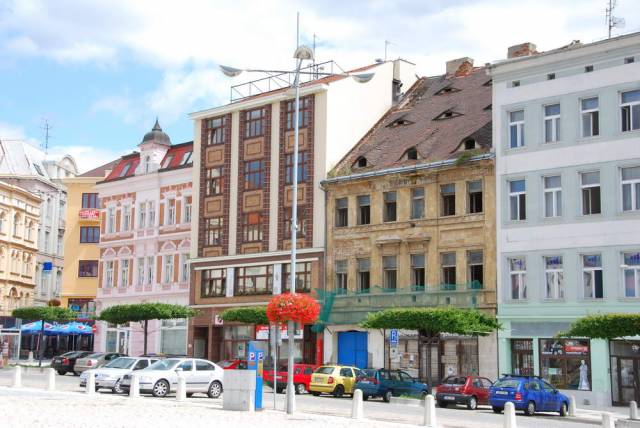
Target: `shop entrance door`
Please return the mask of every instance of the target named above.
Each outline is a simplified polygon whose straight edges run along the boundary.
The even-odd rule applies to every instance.
[[[640,402],[640,381],[639,377],[640,359],[634,358],[615,357],[617,360],[617,364],[618,390],[618,396],[621,402],[613,404],[627,405],[631,401]]]

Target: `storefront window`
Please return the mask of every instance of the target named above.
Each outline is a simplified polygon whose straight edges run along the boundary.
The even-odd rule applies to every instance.
[[[589,340],[581,339],[540,339],[540,358],[541,374],[543,378],[547,380],[554,386],[560,389],[591,390],[590,344]]]
[[[161,335],[161,353],[171,355],[186,355],[187,331],[187,319],[171,319],[169,320],[162,320]]]
[[[610,342],[611,368],[612,394],[612,400],[614,405],[627,405],[631,401],[640,401],[640,379],[638,374],[640,371],[640,341],[630,341],[614,340]]]
[[[525,375],[534,375],[533,348],[533,339],[511,339],[511,347],[512,369],[514,374]]]

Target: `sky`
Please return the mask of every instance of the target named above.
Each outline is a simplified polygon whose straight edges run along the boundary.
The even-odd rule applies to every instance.
[[[356,68],[384,57],[386,39],[389,59],[402,57],[416,64],[419,75],[442,75],[447,60],[469,55],[479,65],[505,58],[508,46],[531,41],[542,51],[560,47],[574,40],[589,42],[607,37],[605,13],[608,0],[335,0],[296,1],[282,0],[0,0],[0,140],[23,139],[35,144],[44,143],[44,124],[50,124],[48,153],[52,155],[72,154],[82,172],[135,150],[144,135],[153,126],[156,116],[174,144],[192,140],[193,126],[188,113],[229,103],[230,86],[262,76],[245,74],[231,80],[218,71],[221,64],[244,68],[291,69],[294,65],[292,57],[296,41],[296,11],[300,12],[300,43],[311,45],[316,34],[316,61],[334,60],[344,69]],[[618,0],[615,15],[625,19],[625,27],[614,29],[614,35],[640,31],[640,0]]]

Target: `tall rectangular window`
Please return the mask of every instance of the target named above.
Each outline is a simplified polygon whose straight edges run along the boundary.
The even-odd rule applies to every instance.
[[[213,196],[222,195],[224,188],[224,169],[221,165],[220,167],[210,168],[206,168],[206,176],[205,191],[206,196]]]
[[[357,197],[358,207],[358,225],[365,225],[370,224],[370,195],[362,195]]]
[[[264,160],[254,160],[252,161],[246,161],[244,167],[244,190],[251,190],[260,189],[263,187],[264,179],[264,167],[265,165]]]
[[[591,137],[599,135],[599,101],[598,97],[594,97],[581,100],[581,111],[582,133],[582,137]]]
[[[136,285],[141,287],[144,283],[145,276],[145,272],[144,268],[145,258],[143,257],[138,257],[136,263]]]
[[[447,285],[455,285],[457,280],[456,275],[456,256],[455,252],[450,252],[446,253],[441,253],[441,272],[442,284]]]
[[[296,292],[310,292],[312,287],[311,271],[312,267],[311,262],[297,262],[296,265],[295,283],[296,287]],[[290,264],[283,264],[282,269],[283,290],[290,291],[291,280],[290,275]]]
[[[116,211],[115,207],[108,207],[107,210],[107,223],[106,225],[107,233],[115,233],[116,217]]]
[[[357,275],[357,292],[368,292],[370,289],[370,258],[361,258],[357,260],[357,266],[358,270]]]
[[[245,295],[268,294],[272,293],[273,269],[272,265],[263,266],[238,267],[236,270],[235,295]]]
[[[426,284],[426,271],[425,258],[424,254],[410,254],[411,274],[411,285],[413,286],[424,287]]]
[[[298,169],[297,173],[298,183],[307,182],[309,177],[309,155],[307,151],[302,151],[298,153]],[[289,185],[293,183],[293,164],[294,166],[293,157],[293,153],[285,155],[285,184]]]
[[[222,217],[216,217],[204,219],[205,233],[205,241],[204,245],[208,247],[213,246],[218,246],[222,245],[224,218]]]
[[[253,213],[248,213],[243,215],[242,230],[243,242],[258,242],[262,241],[263,237],[262,222],[262,215],[258,211]]]
[[[312,97],[300,97],[299,114],[299,128],[303,128],[308,126],[311,122],[312,112],[311,107]],[[286,117],[286,130],[294,130],[295,106],[295,100],[288,100],[285,105]]]
[[[201,297],[224,297],[226,294],[226,268],[220,269],[208,269],[202,271],[201,282]]]
[[[183,204],[184,204],[182,220],[183,223],[190,223],[191,221],[192,209],[192,198],[189,196],[184,199]]]
[[[624,297],[631,298],[636,298],[640,297],[640,252],[625,252],[623,255],[623,262],[622,267],[623,279]]]
[[[80,243],[98,243],[100,238],[100,228],[97,226],[80,226]]]
[[[348,260],[336,260],[335,265],[335,290],[344,293],[347,291],[348,285]]]
[[[526,270],[526,259],[523,257],[514,257],[508,259],[510,282],[510,296],[512,300],[527,300]]]
[[[556,142],[560,140],[560,104],[555,104],[551,105],[544,106],[544,143]]]
[[[292,219],[292,208],[286,208],[284,214],[283,237],[285,239],[291,239],[292,235],[291,233]],[[302,218],[303,214],[299,208],[298,209],[296,221],[296,235],[297,239],[302,238],[306,236],[306,228],[307,222],[305,218]]]
[[[397,193],[394,191],[390,192],[384,192],[383,195],[384,203],[384,207],[383,218],[385,222],[389,222],[396,221],[397,213]]]
[[[131,226],[131,206],[129,205],[124,205],[122,211],[122,218],[121,231],[126,231],[130,230]]]
[[[640,90],[635,90],[633,91],[623,92],[621,95],[621,107],[622,129],[623,132],[638,130],[640,129]]]
[[[174,272],[174,254],[168,255],[163,255],[163,284],[169,284],[173,282]]]
[[[176,200],[174,199],[168,199],[167,204],[166,202],[167,212],[166,223],[164,224],[171,225],[175,224],[176,220]]]
[[[180,282],[185,283],[185,282],[189,282],[190,275],[189,260],[188,254],[180,254],[179,258],[180,260]]]
[[[98,260],[79,260],[78,275],[80,277],[98,277]]]
[[[623,211],[633,211],[640,210],[640,166],[636,167],[622,168],[621,172],[622,200],[622,205]]]
[[[121,287],[127,287],[130,285],[129,278],[130,260],[128,259],[122,259],[119,264],[120,268],[120,272],[119,285]]]
[[[480,250],[467,251],[468,276],[469,284],[472,289],[480,289],[483,287],[484,279],[484,267],[483,252],[484,251]]]
[[[150,286],[153,282],[155,269],[155,256],[148,256],[147,259],[145,278],[145,284],[149,284]]]
[[[266,108],[260,108],[255,110],[245,111],[245,138],[251,138],[258,137],[264,135],[266,124]]]
[[[390,290],[395,290],[397,287],[397,256],[383,256],[382,260],[383,268],[383,272],[384,288]]]
[[[509,113],[509,136],[510,148],[514,148],[521,147],[525,145],[524,133],[524,110],[517,110]]]
[[[467,183],[468,198],[468,211],[470,214],[481,213],[483,212],[483,192],[482,183],[481,179],[476,181],[472,181]]]
[[[411,189],[411,219],[419,219],[425,217],[425,191],[423,187],[417,187]]]
[[[223,144],[225,141],[227,116],[217,118],[207,119],[205,123],[206,130],[207,145]]]
[[[562,195],[561,176],[549,176],[543,178],[544,186],[544,209],[545,217],[549,218],[552,217],[558,217],[562,216]]]
[[[114,285],[114,262],[112,261],[105,261],[104,264],[104,287],[107,288],[112,288]]]
[[[335,227],[348,227],[348,198],[342,198],[336,199],[335,214]]]
[[[525,180],[515,180],[509,182],[509,191],[510,219],[514,221],[526,219],[526,187]]]
[[[441,216],[451,216],[455,215],[455,183],[451,183],[440,186],[441,198]]]
[[[155,226],[155,202],[153,201],[149,201],[148,204],[147,208],[148,218],[148,227],[152,227]]]
[[[600,179],[599,171],[595,171],[593,172],[580,173],[581,179],[582,211],[583,215],[601,214],[601,202]]]
[[[563,256],[544,256],[544,260],[546,284],[545,291],[545,299],[564,299],[564,281],[563,260]]]
[[[146,227],[146,203],[143,202],[138,204],[138,218],[137,225],[138,229],[142,229]]]
[[[583,255],[582,258],[583,282],[584,297],[590,299],[603,299],[603,280],[602,259],[600,254],[593,254],[591,255]]]
[[[82,196],[82,207],[83,209],[92,208],[99,208],[99,201],[98,194],[96,193],[83,193]]]

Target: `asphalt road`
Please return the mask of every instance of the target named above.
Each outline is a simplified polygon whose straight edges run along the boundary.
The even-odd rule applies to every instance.
[[[437,408],[438,423],[444,428],[498,428],[503,426],[503,415],[494,414],[490,408],[481,408],[475,411],[469,411],[462,407],[457,408]],[[366,418],[402,424],[418,425],[422,423],[423,413],[423,408],[385,403],[380,400],[369,400],[364,403],[364,414]],[[296,410],[311,413],[350,417],[352,401],[349,397],[339,399],[328,396],[313,397],[309,394],[297,395]],[[594,428],[593,424],[573,421],[551,414],[541,414],[534,417],[528,417],[518,414],[517,418],[518,428]],[[36,369],[30,368],[23,371],[23,383],[24,387],[44,388],[46,384],[46,374]],[[79,387],[79,378],[70,374],[62,376],[56,374],[56,390],[80,392],[84,389]],[[221,400],[212,400],[203,395],[198,394],[189,399],[191,404],[217,407],[221,407]],[[12,381],[12,370],[0,369],[0,386],[10,386]],[[274,404],[272,391],[265,386],[265,393],[263,397],[263,407],[272,409]],[[276,408],[282,410],[284,406],[284,394],[277,394],[276,401]],[[103,389],[102,394],[112,394]],[[150,396],[147,400],[159,400]],[[122,400],[128,399],[123,395]]]

